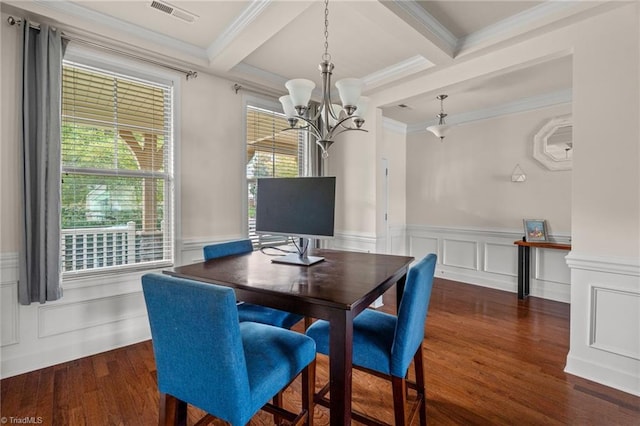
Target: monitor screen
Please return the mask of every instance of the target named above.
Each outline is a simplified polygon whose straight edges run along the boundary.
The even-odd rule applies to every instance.
[[[259,178],[257,182],[256,203],[256,233],[263,234],[273,234],[309,238],[328,238],[334,236],[335,190],[335,177],[300,177],[296,178]]]

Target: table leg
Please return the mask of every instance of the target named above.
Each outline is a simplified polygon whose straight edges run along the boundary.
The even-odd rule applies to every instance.
[[[353,318],[350,311],[342,311],[335,314],[330,321],[330,393],[331,397],[330,420],[331,426],[349,426],[351,422],[352,365],[352,356]]]
[[[406,274],[405,274],[397,281],[396,286],[396,312],[398,312],[400,308],[400,305],[404,291],[405,284],[406,280]]]
[[[529,295],[530,264],[530,248],[526,246],[518,246],[518,298],[523,299]]]
[[[528,296],[530,292],[530,247],[526,246],[525,248],[525,252],[524,257],[525,255],[524,288],[524,297]]]

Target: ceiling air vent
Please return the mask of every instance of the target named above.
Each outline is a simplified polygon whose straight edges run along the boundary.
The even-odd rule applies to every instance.
[[[172,16],[176,18],[189,23],[193,23],[199,17],[194,14],[183,9],[181,9],[166,2],[157,0],[151,0],[150,7]]]

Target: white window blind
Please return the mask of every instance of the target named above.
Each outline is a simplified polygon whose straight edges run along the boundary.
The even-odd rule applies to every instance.
[[[126,268],[152,267],[170,264],[173,258],[173,146],[172,115],[173,91],[171,87],[73,63],[65,62],[63,66],[62,97],[62,177],[61,205],[62,211],[61,238],[62,270],[64,274],[101,271]]]
[[[256,190],[257,178],[274,177],[294,177],[301,176],[305,167],[305,145],[306,137],[304,132],[295,130],[282,130],[289,127],[286,117],[281,113],[249,105],[246,112],[247,154],[247,162],[246,173],[248,185],[248,199],[249,237],[256,246],[273,245],[287,242],[283,236],[258,236],[255,232],[255,224]]]

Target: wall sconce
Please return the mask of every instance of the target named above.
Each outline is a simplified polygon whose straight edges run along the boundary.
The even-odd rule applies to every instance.
[[[526,181],[526,176],[524,172],[521,167],[517,164],[512,173],[511,177],[511,181],[517,183]]]

